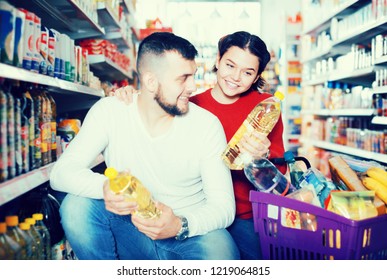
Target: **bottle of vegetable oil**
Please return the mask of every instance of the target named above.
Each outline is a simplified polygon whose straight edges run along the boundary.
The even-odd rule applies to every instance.
[[[259,132],[265,135],[268,135],[276,124],[280,117],[281,111],[281,101],[284,97],[282,93],[277,91],[274,95],[262,101],[254,107],[242,124],[231,139],[222,155],[222,158],[229,168],[233,170],[240,170],[244,168],[244,162],[242,159],[239,144],[244,135],[250,135],[254,130]]]

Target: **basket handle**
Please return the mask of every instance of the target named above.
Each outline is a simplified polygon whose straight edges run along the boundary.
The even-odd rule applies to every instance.
[[[303,161],[305,164],[308,170],[311,166],[311,165],[307,158],[301,156],[297,156],[295,157],[294,157],[296,161]],[[274,164],[285,164],[287,163],[284,158],[270,158],[269,160]]]

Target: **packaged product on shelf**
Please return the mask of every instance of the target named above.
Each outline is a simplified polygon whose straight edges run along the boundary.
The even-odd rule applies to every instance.
[[[48,46],[47,65],[47,75],[54,77],[55,61],[55,56],[56,38],[52,30],[48,30]]]
[[[4,92],[0,83],[0,182],[6,181],[8,178],[8,155],[7,134],[7,96]]]
[[[41,36],[39,53],[41,57],[40,59],[39,72],[40,73],[44,75],[47,75],[48,55],[48,44],[49,34],[48,30],[45,26],[41,26]]]
[[[32,48],[32,56],[31,71],[38,73],[39,73],[39,69],[41,61],[40,49],[41,33],[41,18],[35,14],[34,17],[34,23],[33,40],[30,47]]]
[[[60,136],[62,149],[60,150],[64,151],[68,144],[73,140],[75,136],[79,131],[81,127],[81,121],[78,119],[64,119],[58,123],[57,132],[58,136]]]
[[[13,65],[18,67],[22,67],[23,63],[24,40],[24,36],[25,36],[24,32],[25,24],[25,14],[21,11],[19,9],[15,9],[15,13],[16,17],[15,22],[15,31],[14,50]]]
[[[50,120],[51,126],[51,157],[52,161],[56,161],[57,157],[57,151],[56,153],[57,147],[57,127],[56,118],[57,116],[56,103],[54,99],[51,94],[47,94],[47,96],[50,102],[51,106],[51,122]]]
[[[45,92],[46,91],[41,91],[40,93],[42,104],[41,102],[42,113],[40,118],[39,121],[41,132],[41,139],[42,137],[41,145],[42,161],[42,165],[45,165],[51,162],[51,136],[52,138],[51,131],[51,104]]]
[[[36,136],[35,127],[35,119],[34,102],[29,89],[25,89],[23,95],[25,97],[26,101],[26,107],[24,111],[26,116],[28,120],[28,124],[29,126],[28,131],[29,153],[28,151],[29,157],[29,167],[31,170],[35,168],[36,168],[35,155],[36,146],[35,145],[35,134]]]
[[[5,92],[7,96],[7,136],[8,158],[8,178],[10,179],[15,177],[16,175],[16,162],[14,149],[15,145],[15,120],[14,105],[15,101],[13,96],[10,92],[9,86],[8,88],[7,86],[7,91]]]
[[[75,61],[76,59],[75,68],[75,82],[79,84],[82,84],[82,47],[80,46],[75,46]]]
[[[66,254],[65,249],[65,236],[60,220],[59,207],[60,207],[59,203],[55,197],[50,193],[50,189],[48,184],[45,184],[36,189],[35,189],[23,197],[22,206],[19,212],[20,219],[24,219],[30,217],[34,217],[34,214],[41,213],[43,216],[43,223],[47,228],[49,232],[51,248],[51,255],[52,259],[57,260],[62,260]]]
[[[32,61],[33,55],[32,44],[30,43],[34,41],[34,22],[35,14],[25,9],[20,8],[19,10],[25,14],[24,31],[23,55],[23,62],[22,67],[27,70],[31,70],[31,68]]]
[[[88,56],[89,54],[87,49],[83,48],[82,49],[82,84],[86,86],[90,85],[89,84],[89,77],[88,77],[90,69],[89,68]]]
[[[1,22],[0,29],[0,62],[9,64],[13,64],[14,48],[15,24],[15,8],[7,2],[3,1],[0,1],[0,18]]]
[[[42,112],[41,107],[42,109],[42,104],[41,106],[42,101],[36,88],[31,88],[30,93],[33,100],[34,110],[34,140],[33,144],[34,156],[34,169],[42,166],[42,160],[41,145],[42,139],[41,135],[40,120]]]
[[[4,222],[0,222],[0,246],[3,250],[4,251],[0,251],[0,260],[18,260],[22,259],[22,248],[20,244],[19,244],[14,240],[7,234],[7,224]]]
[[[60,34],[57,30],[53,29],[50,29],[52,35],[55,39],[54,38],[55,44],[55,52],[54,73],[54,77],[62,79],[62,76],[65,74],[61,72],[62,70],[63,59],[62,52],[62,42]]]
[[[21,126],[21,100],[15,96],[14,97],[14,103],[15,123],[15,145],[14,149],[15,157],[15,175],[18,176],[22,174],[23,167],[22,148]]]

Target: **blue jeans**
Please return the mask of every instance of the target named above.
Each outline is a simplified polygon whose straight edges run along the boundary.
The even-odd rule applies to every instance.
[[[234,222],[227,229],[230,233],[238,247],[240,252],[241,260],[257,260],[262,259],[261,247],[258,233],[255,232],[254,227],[253,219],[245,219],[235,218]]]
[[[170,238],[161,240],[153,240],[137,230],[131,221],[131,215],[120,216],[107,211],[103,200],[98,200],[81,197],[68,194],[62,202],[60,209],[62,224],[64,231],[69,242],[78,259],[97,260],[97,259],[106,260],[116,259],[155,260],[161,259],[166,260],[189,259],[194,260],[215,259],[213,260],[228,259],[240,259],[238,248],[227,230],[215,230],[204,235],[188,238],[183,241],[179,241],[174,238]]]

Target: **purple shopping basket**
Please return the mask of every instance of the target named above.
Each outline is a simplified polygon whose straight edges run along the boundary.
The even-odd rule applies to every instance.
[[[387,259],[387,214],[380,216],[359,221],[351,220],[319,207],[293,199],[272,194],[255,191],[250,191],[250,200],[252,203],[255,232],[259,233],[263,259],[272,259],[306,260],[343,259],[350,260],[371,259]],[[296,213],[298,217],[306,214],[314,218],[315,223],[313,229],[305,229],[305,227],[289,227],[285,220],[285,216],[289,213]]]

